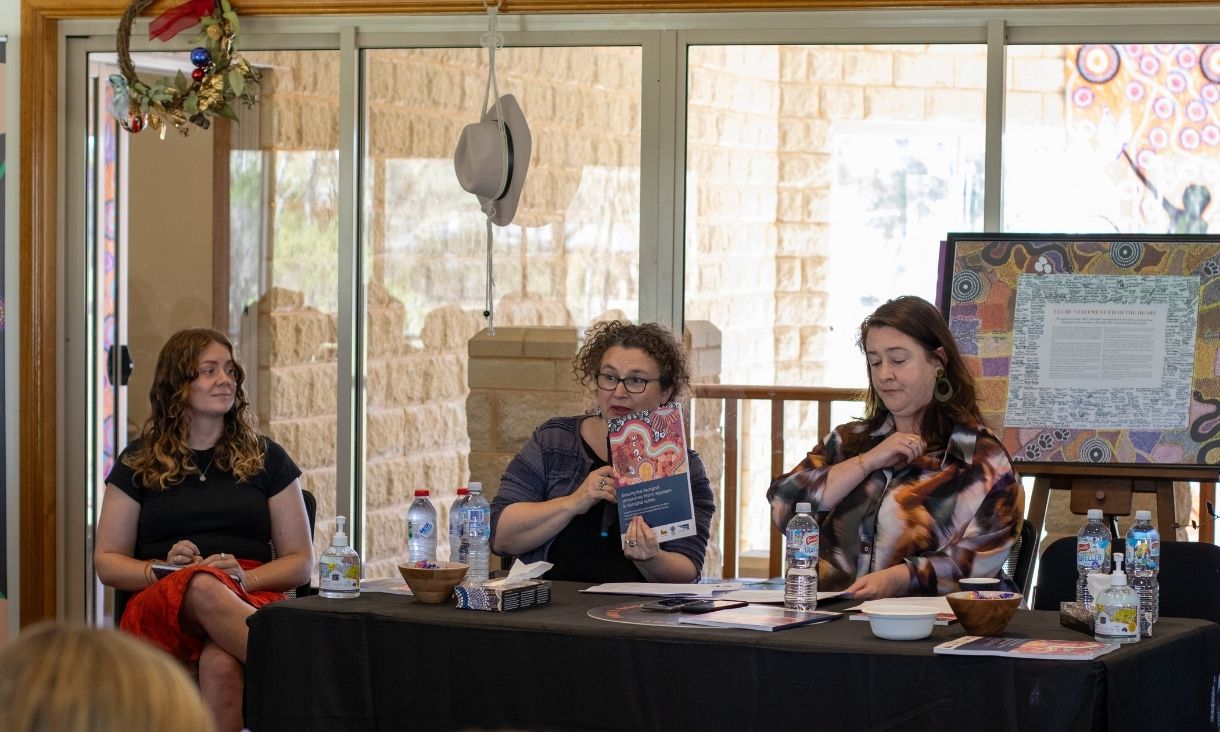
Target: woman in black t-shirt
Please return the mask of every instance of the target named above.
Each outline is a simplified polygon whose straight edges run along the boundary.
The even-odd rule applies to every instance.
[[[300,471],[280,445],[255,433],[250,405],[242,388],[245,373],[233,358],[233,346],[223,334],[209,329],[189,329],[174,334],[160,351],[150,393],[151,413],[138,438],[125,449],[110,472],[97,531],[94,565],[103,584],[134,594],[120,619],[120,627],[152,642],[188,664],[197,664],[200,690],[220,730],[241,729],[243,681],[248,631],[246,621],[256,608],[284,597],[283,593],[308,581],[313,563],[313,548],[299,482]],[[181,568],[158,579],[153,562],[167,563]]]

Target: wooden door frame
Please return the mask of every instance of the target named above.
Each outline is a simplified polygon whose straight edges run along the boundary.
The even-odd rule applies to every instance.
[[[58,140],[59,23],[67,19],[119,18],[130,3],[123,0],[23,0],[21,9],[19,207],[19,377],[18,410],[21,426],[19,440],[19,549],[21,561],[18,582],[21,626],[56,616],[58,599],[57,488],[60,460],[56,437],[59,430],[56,387],[60,356],[56,322],[60,305],[56,267],[58,216]],[[996,6],[1056,7],[1092,5],[1080,0],[1011,0],[1004,2],[965,0],[655,0],[501,0],[503,13],[729,11],[932,8]],[[485,12],[482,0],[236,0],[242,16],[387,15]],[[182,0],[158,0],[146,13],[154,16]],[[1183,3],[1127,1],[1111,3],[1116,6],[1166,5]]]

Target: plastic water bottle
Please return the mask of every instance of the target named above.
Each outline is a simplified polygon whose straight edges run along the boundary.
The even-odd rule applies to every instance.
[[[344,516],[338,516],[336,520],[337,528],[331,543],[321,556],[319,562],[319,595],[324,598],[339,599],[354,598],[360,595],[361,561],[357,552],[348,545],[348,538],[344,530],[346,520]]]
[[[1131,526],[1126,535],[1126,550],[1127,566],[1130,570],[1131,579],[1130,583],[1140,600],[1139,616],[1141,636],[1151,636],[1151,627],[1159,618],[1159,584],[1157,577],[1159,572],[1160,538],[1159,532],[1152,523],[1150,511],[1142,510],[1136,512],[1136,522]]]
[[[807,502],[796,503],[796,512],[789,521],[785,529],[785,579],[787,575],[787,571],[792,565],[796,553],[802,550],[811,555],[812,565],[816,569],[818,563],[820,536],[819,528],[812,514],[811,504]]]
[[[437,512],[429,498],[429,491],[425,489],[418,489],[414,491],[415,499],[408,510],[408,560],[413,563],[423,560],[435,562],[437,558],[436,554],[437,540]]]
[[[468,570],[464,580],[465,584],[480,584],[488,580],[489,572],[490,505],[482,495],[481,483],[471,482],[469,490],[468,504],[466,508],[467,522],[466,526]]]
[[[1140,637],[1138,624],[1139,600],[1135,591],[1127,585],[1126,576],[1122,569],[1123,554],[1114,554],[1115,568],[1110,577],[1110,586],[1101,592],[1096,600],[1095,640],[1123,643],[1139,642]]]
[[[454,562],[467,563],[466,555],[467,547],[465,533],[465,525],[467,520],[465,510],[469,502],[469,490],[465,487],[458,487],[457,492],[457,497],[451,505],[448,516],[449,554],[449,560]]]
[[[1078,579],[1076,589],[1076,601],[1088,607],[1092,607],[1094,600],[1088,588],[1088,575],[1099,572],[1104,574],[1111,547],[1111,536],[1109,530],[1103,523],[1103,512],[1099,509],[1088,509],[1088,520],[1077,535],[1077,559]]]
[[[784,608],[805,611],[812,611],[816,609],[818,580],[816,566],[811,554],[801,549],[795,553],[785,575]]]

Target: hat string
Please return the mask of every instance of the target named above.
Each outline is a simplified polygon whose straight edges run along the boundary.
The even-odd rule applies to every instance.
[[[500,190],[502,195],[508,185],[510,159],[505,120],[502,112],[495,68],[495,58],[496,50],[503,47],[503,38],[498,29],[498,11],[501,0],[495,0],[494,4],[483,0],[488,16],[488,31],[480,37],[480,45],[488,50],[489,71],[480,119],[485,119],[490,106],[489,99],[494,101],[502,155]],[[490,198],[480,207],[486,217],[486,253],[485,306],[484,315],[488,322],[488,334],[494,336],[493,219],[495,212],[495,199]]]

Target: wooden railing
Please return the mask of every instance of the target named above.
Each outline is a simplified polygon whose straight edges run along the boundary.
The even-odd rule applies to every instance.
[[[779,387],[709,384],[693,385],[695,399],[720,399],[724,402],[723,431],[724,443],[723,498],[720,508],[723,516],[723,577],[734,577],[739,575],[738,556],[740,493],[739,481],[740,453],[742,438],[739,420],[741,401],[770,401],[771,407],[770,452],[770,476],[776,476],[793,467],[784,463],[785,440],[784,407],[787,402],[811,402],[817,404],[818,436],[823,437],[831,431],[831,404],[835,402],[862,402],[863,391],[856,389],[813,387]],[[782,535],[773,529],[769,534],[768,577],[780,575],[782,564]]]

